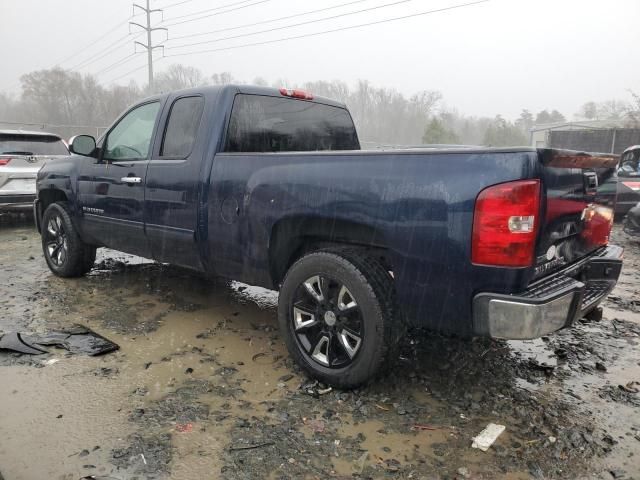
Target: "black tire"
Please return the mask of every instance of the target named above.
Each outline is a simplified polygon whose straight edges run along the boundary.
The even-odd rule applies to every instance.
[[[293,264],[286,274],[280,291],[278,308],[279,326],[290,354],[301,368],[313,377],[329,385],[340,388],[354,388],[367,382],[392,364],[395,359],[400,338],[405,332],[404,323],[397,309],[393,279],[385,267],[376,259],[365,251],[350,249],[334,249],[314,252],[306,255]]]
[[[50,270],[56,275],[62,277],[78,277],[87,273],[93,266],[96,254],[96,248],[87,244],[82,241],[72,220],[67,202],[57,202],[48,206],[43,215],[41,230],[42,246],[45,259]]]

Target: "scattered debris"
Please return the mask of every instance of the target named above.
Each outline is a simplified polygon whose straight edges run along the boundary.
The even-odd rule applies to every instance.
[[[630,393],[636,393],[640,392],[640,382],[636,381],[631,381],[624,385],[619,385],[619,388],[624,391]]]
[[[193,429],[193,424],[191,423],[188,423],[184,424],[177,424],[175,428],[175,430],[181,433],[188,433],[192,431]]]
[[[605,363],[600,362],[596,362],[595,365],[596,370],[602,371],[603,372],[607,372],[607,367],[603,364]]]
[[[89,476],[84,476],[79,479],[81,480],[121,480],[120,478],[109,476],[103,476],[87,475]],[[0,480],[2,480],[2,477],[0,477]]]
[[[490,423],[485,428],[480,434],[473,439],[472,448],[477,448],[483,451],[487,451],[495,441],[499,435],[503,433],[506,427],[498,424]]]
[[[307,420],[307,418],[303,419],[303,423],[311,428],[311,430],[315,433],[320,433],[324,432],[326,424],[323,420],[315,419]]]
[[[261,365],[269,365],[275,363],[283,357],[279,355],[273,355],[269,353],[263,352],[259,352],[252,356],[252,361]]]
[[[470,473],[467,467],[461,467],[459,469],[458,467],[457,474],[459,475],[463,478],[470,478]]]
[[[60,347],[67,350],[73,354],[85,354],[91,356],[101,355],[118,350],[119,346],[113,342],[85,327],[80,325],[74,325],[68,330],[57,332],[51,332],[44,334],[24,334],[13,332],[4,334],[0,339],[0,349],[9,350],[21,353],[35,355],[43,354],[49,352],[43,347],[50,346]]]
[[[353,469],[354,473],[361,474],[363,473],[366,461],[369,456],[369,454],[366,450],[358,459],[355,464]]]
[[[415,431],[432,431],[437,430],[440,428],[429,425],[417,424],[413,424],[415,425],[411,426],[410,430]]]
[[[235,451],[248,450],[260,448],[274,445],[274,442],[270,441],[266,442],[265,442],[258,444],[233,446],[229,447],[229,451]]]
[[[25,342],[20,333],[14,332],[4,334],[0,338],[0,350],[8,350],[20,353],[35,355],[46,353],[48,353],[47,350],[38,347]]]

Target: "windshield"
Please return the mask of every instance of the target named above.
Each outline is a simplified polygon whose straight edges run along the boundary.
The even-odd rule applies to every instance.
[[[620,169],[619,174],[624,176],[625,174],[640,173],[640,164],[639,160],[640,154],[640,150],[632,150],[627,152],[621,157],[620,162]]]
[[[0,154],[33,155],[68,155],[69,153],[64,143],[60,138],[55,136],[35,135],[0,135]]]

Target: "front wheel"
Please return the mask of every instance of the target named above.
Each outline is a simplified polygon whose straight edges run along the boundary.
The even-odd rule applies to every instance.
[[[72,221],[66,202],[52,203],[46,210],[43,215],[41,236],[43,252],[48,266],[53,273],[61,277],[75,277],[84,275],[92,268],[96,254],[96,248],[86,244],[82,241]]]
[[[287,273],[280,291],[278,311],[280,327],[289,351],[297,363],[312,376],[325,383],[340,388],[352,388],[367,382],[392,361],[403,329],[401,319],[397,316],[393,279],[381,263],[364,251],[344,249],[314,252],[303,257],[292,266]]]

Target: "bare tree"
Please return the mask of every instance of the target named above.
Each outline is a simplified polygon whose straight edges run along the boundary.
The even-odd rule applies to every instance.
[[[228,72],[223,72],[221,73],[216,73],[211,76],[212,84],[215,85],[225,85],[233,83],[237,82],[236,81],[232,75]]]
[[[175,90],[200,86],[207,83],[201,71],[194,67],[186,66],[179,64],[172,64],[167,70],[158,74],[154,79],[154,90],[157,92],[166,92]]]

